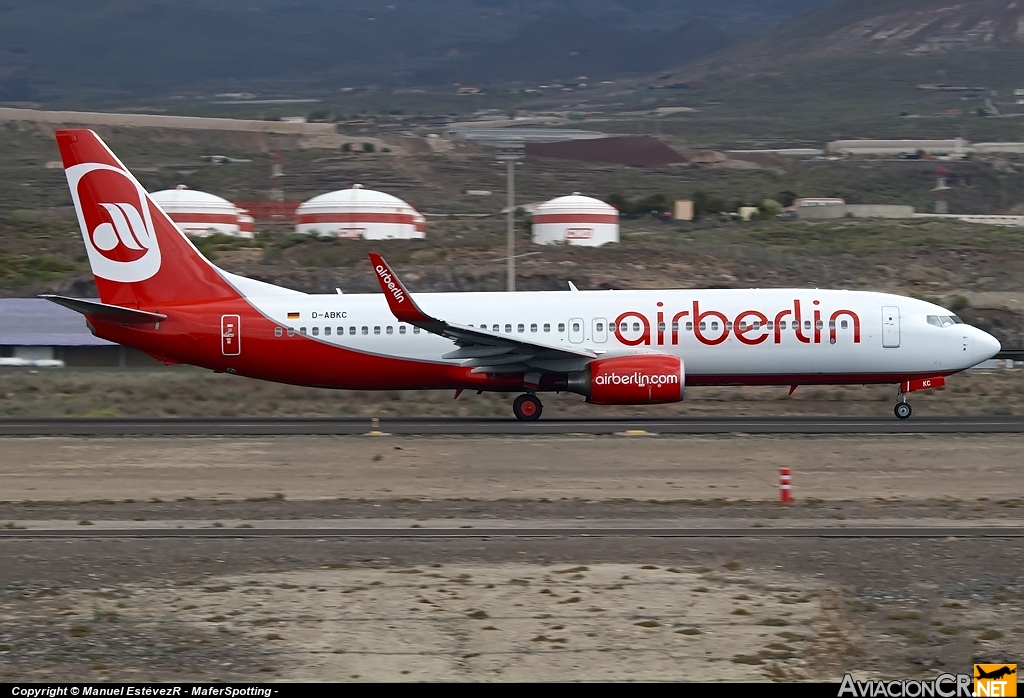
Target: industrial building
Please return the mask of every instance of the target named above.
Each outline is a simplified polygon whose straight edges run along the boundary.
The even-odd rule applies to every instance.
[[[114,367],[157,366],[158,362],[138,350],[122,346],[94,336],[88,329],[85,318],[78,313],[40,298],[0,298],[0,367],[52,367],[69,366]]]
[[[1024,142],[989,142],[972,144],[962,138],[941,140],[881,140],[867,139],[834,141],[827,144],[828,153],[844,155],[891,156],[895,157],[922,154],[934,156],[964,157],[970,155],[1024,153]]]
[[[214,233],[246,238],[254,238],[254,220],[247,212],[226,199],[180,185],[174,189],[159,191],[151,194],[152,199],[161,207],[182,231],[189,235],[206,238]]]
[[[584,196],[575,191],[572,195],[556,198],[538,205],[533,209],[532,224],[532,241],[538,244],[562,244],[584,246],[598,246],[608,243],[619,243],[619,213],[614,207],[595,198]]]
[[[352,188],[319,195],[301,204],[296,211],[296,232],[318,236],[374,240],[389,239],[421,239],[425,237],[425,218],[411,206],[402,200],[389,194],[364,188],[357,183]]]

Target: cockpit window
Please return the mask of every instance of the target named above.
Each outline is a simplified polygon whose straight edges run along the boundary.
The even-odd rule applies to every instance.
[[[956,316],[948,316],[928,315],[927,320],[928,324],[942,328],[951,327],[956,324],[963,324],[961,320]]]

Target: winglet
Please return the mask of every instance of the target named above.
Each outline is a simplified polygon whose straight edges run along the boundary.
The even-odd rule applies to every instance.
[[[398,321],[420,326],[439,322],[434,318],[426,315],[416,304],[411,295],[381,255],[374,253],[368,254],[378,280],[393,314]]]

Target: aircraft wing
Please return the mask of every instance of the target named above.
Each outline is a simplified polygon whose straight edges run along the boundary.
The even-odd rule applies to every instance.
[[[472,366],[474,373],[494,374],[532,372],[562,373],[580,370],[599,355],[589,349],[550,344],[515,335],[492,332],[484,328],[469,327],[434,318],[421,310],[393,270],[379,254],[369,253],[373,268],[393,314],[398,321],[416,326],[428,332],[453,340],[459,348],[444,355],[443,358],[461,360],[463,366]]]
[[[129,324],[149,324],[158,323],[167,319],[166,315],[92,301],[77,299],[51,294],[44,294],[40,297],[80,313],[88,317]]]

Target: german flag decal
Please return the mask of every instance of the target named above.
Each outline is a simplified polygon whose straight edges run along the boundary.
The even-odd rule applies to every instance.
[[[288,312],[287,315],[287,319],[291,320],[300,318],[300,313],[298,312]]]

